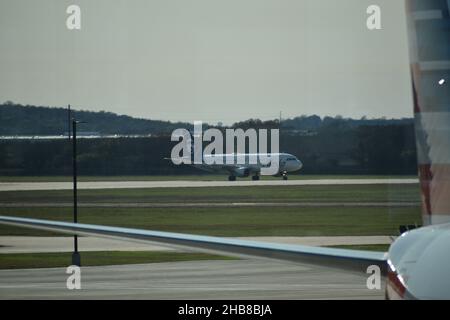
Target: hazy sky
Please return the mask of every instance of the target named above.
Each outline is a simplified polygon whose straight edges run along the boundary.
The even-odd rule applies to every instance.
[[[61,106],[71,103],[75,108],[112,111],[121,114],[157,119],[218,122],[228,123],[249,118],[275,119],[282,110],[284,118],[307,114],[380,117],[397,117],[412,116],[406,30],[403,0],[125,0],[66,1],[60,0],[0,0],[0,101],[10,100],[25,104]],[[382,10],[382,30],[370,31],[366,28],[366,8],[371,4],[378,4]],[[74,3],[81,7],[81,31],[71,31],[66,28],[66,7]]]

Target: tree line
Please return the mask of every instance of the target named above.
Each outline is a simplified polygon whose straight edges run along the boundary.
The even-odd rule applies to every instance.
[[[228,128],[280,129],[280,151],[294,154],[304,163],[301,173],[308,174],[416,174],[417,167],[413,119],[346,119],[339,116],[322,118],[316,115],[303,115],[292,119],[263,121],[259,119],[251,119],[235,123],[230,126],[218,126],[223,131]],[[75,114],[78,119],[85,121],[82,130],[104,134],[151,134],[144,138],[120,138],[80,139],[78,148],[79,172],[85,175],[145,175],[203,173],[189,166],[176,166],[164,158],[170,157],[172,147],[178,142],[171,142],[170,135],[175,128],[193,129],[190,123],[138,119],[107,112],[76,111]],[[0,175],[71,175],[71,143],[67,139],[51,140],[0,140]],[[56,108],[28,106],[7,102],[0,105],[0,135],[60,135],[68,132],[68,114],[66,108]],[[211,127],[205,123],[203,129]]]
[[[68,115],[67,108],[23,105],[8,101],[0,105],[0,136],[29,135],[62,135],[68,132]],[[193,124],[184,122],[175,122],[135,118],[104,111],[97,112],[80,110],[72,110],[72,115],[83,122],[82,131],[89,132],[96,132],[101,135],[131,135],[135,134],[147,135],[151,134],[156,135],[170,134],[175,128],[191,128]],[[313,132],[332,126],[347,127],[354,128],[360,126],[405,125],[414,123],[411,118],[399,119],[368,119],[364,117],[360,119],[351,119],[338,116],[334,117],[313,115],[308,116],[304,115],[289,119],[285,119],[280,123],[279,119],[266,121],[258,119],[251,119],[234,123],[229,128],[280,128],[293,134],[306,131]],[[212,126],[204,123],[205,128]],[[228,127],[220,125],[220,129]]]
[[[282,129],[280,136],[280,151],[292,153],[301,159],[304,165],[301,174],[415,174],[417,170],[416,150],[413,124],[345,126],[340,123],[319,128],[316,133],[311,135],[293,135]],[[90,139],[79,139],[78,144],[79,175],[169,175],[203,173],[190,166],[176,166],[164,158],[170,157],[171,151],[176,142],[172,142],[169,135],[160,135],[143,138]],[[0,175],[71,175],[72,144],[68,139],[56,140],[0,140]]]

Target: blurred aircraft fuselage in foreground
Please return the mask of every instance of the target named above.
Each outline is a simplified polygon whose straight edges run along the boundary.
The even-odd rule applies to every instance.
[[[236,177],[247,177],[251,175],[253,180],[259,180],[263,168],[268,166],[259,161],[262,157],[278,162],[276,166],[278,169],[275,175],[280,176],[286,181],[288,178],[287,174],[301,169],[303,165],[301,161],[296,156],[287,153],[267,154],[257,154],[222,154],[204,155],[202,164],[194,164],[195,167],[205,171],[219,173],[228,173],[230,182],[236,180]],[[220,164],[213,163],[216,159],[221,159]],[[240,156],[243,160],[241,164],[238,160]],[[252,162],[251,160],[252,156],[256,161]]]
[[[424,225],[431,225],[404,234],[391,245],[388,256],[388,279],[386,297],[392,299],[400,298],[407,299],[450,299],[450,89],[447,84],[450,79],[450,1],[442,0],[407,0],[406,4],[414,105],[415,124],[420,183],[422,199],[422,213]]]

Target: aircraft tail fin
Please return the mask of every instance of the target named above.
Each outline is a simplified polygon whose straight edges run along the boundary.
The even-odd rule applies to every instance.
[[[450,222],[450,93],[448,79],[450,72],[450,50],[444,50],[441,45],[436,44],[441,42],[429,41],[429,39],[448,39],[447,27],[449,23],[449,9],[448,1],[410,1],[406,2],[411,69],[413,92],[418,167],[422,200],[422,213],[424,225],[435,224]],[[430,15],[429,12],[437,12],[439,15]],[[442,41],[448,45],[448,41]]]

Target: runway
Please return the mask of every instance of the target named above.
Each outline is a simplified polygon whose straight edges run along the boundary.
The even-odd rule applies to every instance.
[[[367,290],[366,285],[367,279],[364,274],[358,275],[350,273],[272,260],[254,259],[228,261],[202,261],[97,267],[82,267],[81,276],[81,290],[66,290],[67,275],[64,268],[17,270],[0,270],[0,299],[382,299],[384,295],[384,287],[379,290]]]
[[[0,254],[15,253],[61,252],[67,252],[72,250],[73,242],[73,237],[41,237],[19,236],[0,236]],[[269,242],[275,243],[318,246],[353,245],[378,244],[392,244],[392,239],[388,236],[332,236],[300,237],[290,236],[284,237],[267,236],[263,237],[239,237],[234,239]],[[81,251],[171,251],[175,250],[171,247],[147,242],[128,241],[105,238],[89,237],[79,237],[78,241],[80,250]]]
[[[2,254],[15,253],[31,253],[68,252],[72,250],[73,242],[73,237],[64,236],[52,237],[15,236],[0,236],[0,259]],[[79,237],[78,240],[79,249],[81,252],[92,251],[176,251],[172,247],[146,242],[128,241],[108,238],[86,237]]]
[[[256,181],[242,180],[230,182],[231,181],[186,181],[188,180],[178,181],[112,181],[78,182],[78,189],[125,189],[148,188],[184,188],[207,187],[228,187],[269,186],[292,186],[327,185],[356,185],[379,184],[414,184],[418,183],[418,179],[318,179],[314,180],[264,180]],[[70,190],[73,186],[71,182],[0,182],[0,191],[23,191],[46,190]]]

